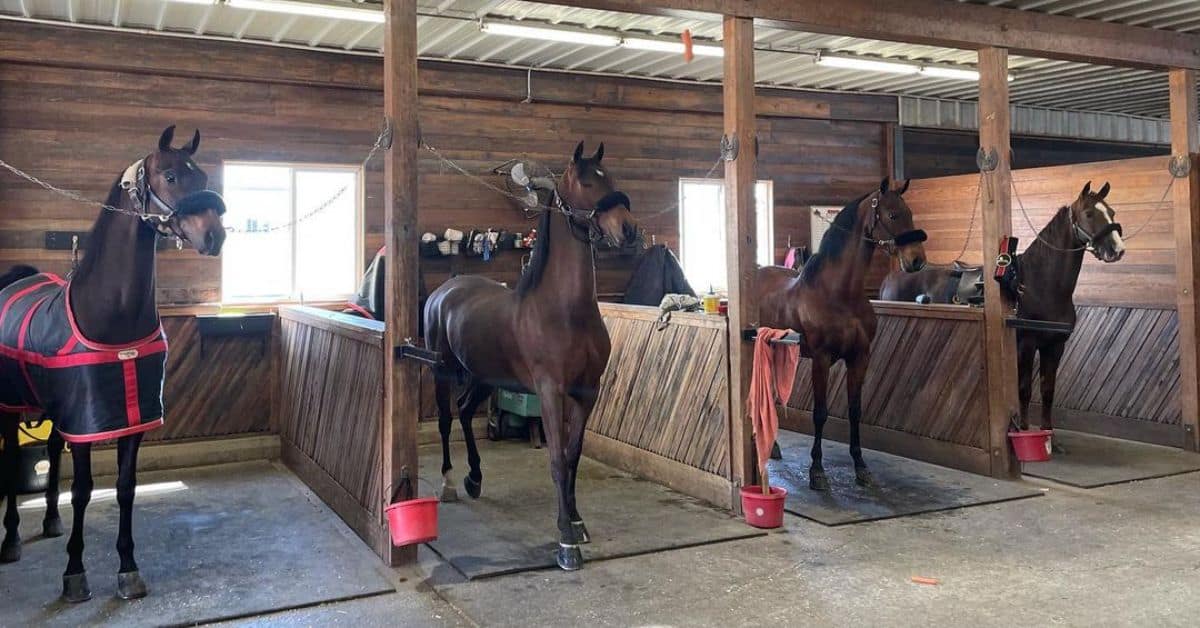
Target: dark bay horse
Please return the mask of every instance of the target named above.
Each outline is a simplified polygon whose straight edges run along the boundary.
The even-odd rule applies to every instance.
[[[794,329],[802,334],[801,355],[812,359],[814,441],[810,474],[810,489],[829,490],[829,483],[822,465],[822,433],[827,417],[827,386],[829,369],[839,360],[845,360],[850,429],[850,452],[854,460],[857,484],[866,486],[873,482],[862,456],[859,431],[863,382],[869,364],[871,343],[876,332],[876,316],[864,290],[864,279],[876,250],[881,248],[898,257],[905,271],[918,271],[925,265],[924,232],[914,229],[911,211],[901,196],[909,184],[895,190],[885,177],[878,189],[849,203],[838,215],[822,239],[818,251],[799,272],[783,267],[766,267],[758,269],[756,286],[760,307],[760,324],[768,327]]]
[[[597,397],[599,383],[610,353],[609,337],[596,300],[594,245],[601,239],[620,246],[638,237],[627,195],[616,190],[613,180],[602,164],[603,144],[592,157],[584,157],[581,141],[556,188],[553,211],[543,210],[531,262],[514,291],[485,277],[465,275],[452,278],[431,293],[424,312],[426,346],[441,353],[444,363],[436,369],[436,394],[443,451],[443,500],[455,496],[448,445],[451,426],[450,392],[455,380],[467,384],[456,402],[468,452],[469,473],[463,483],[472,498],[481,495],[482,472],[470,422],[476,410],[496,386],[538,394],[553,477],[559,496],[557,523],[560,535],[557,564],[566,571],[582,567],[582,554],[578,546],[590,540],[576,505],[575,484],[586,423]]]
[[[1017,303],[1018,318],[1075,324],[1076,316],[1073,296],[1086,250],[1105,263],[1116,262],[1124,256],[1125,248],[1120,224],[1115,221],[1115,212],[1105,200],[1111,189],[1107,182],[1099,191],[1093,191],[1089,181],[1070,205],[1061,207],[1024,252],[1016,256],[1018,294],[1011,295]],[[1028,409],[1032,394],[1034,358],[1040,356],[1043,429],[1052,429],[1052,412],[1057,370],[1070,334],[1017,330],[1018,376],[1022,429],[1028,429]],[[923,292],[922,285],[894,272],[883,283],[893,288],[887,292],[889,300],[912,301]],[[943,267],[923,270],[919,275],[948,276],[949,272]],[[942,293],[928,293],[933,303],[949,303]]]
[[[92,493],[91,449],[94,442],[116,439],[118,458],[117,500],[120,512],[117,548],[120,560],[117,595],[125,600],[143,597],[148,591],[135,562],[132,519],[138,449],[145,431],[162,424],[162,392],[166,347],[156,305],[155,260],[158,237],[177,237],[205,255],[218,256],[225,237],[223,200],[207,188],[208,177],[191,158],[199,146],[199,132],[182,148],[172,149],[173,125],[161,134],[157,149],[127,168],[112,186],[105,204],[118,210],[102,209],[87,240],[85,255],[69,280],[16,268],[6,276],[11,283],[0,287],[0,387],[0,422],[5,441],[4,466],[8,489],[2,557],[7,563],[21,558],[16,491],[18,412],[44,412],[56,425],[48,443],[51,464],[43,531],[49,537],[63,534],[58,509],[59,462],[65,442],[70,442],[74,469],[71,500],[73,519],[63,583],[63,598],[77,603],[91,598],[83,560],[85,511]]]
[[[957,261],[948,266],[928,264],[918,272],[891,271],[885,278],[880,287],[880,299],[891,301],[976,305],[982,303],[984,277],[982,266],[964,264]]]

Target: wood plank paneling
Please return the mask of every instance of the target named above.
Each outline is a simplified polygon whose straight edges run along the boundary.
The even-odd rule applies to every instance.
[[[1014,170],[1013,229],[1024,250],[1034,239],[1036,229],[1040,230],[1060,207],[1074,201],[1085,183],[1092,180],[1094,187],[1110,181],[1112,189],[1107,199],[1123,226],[1128,252],[1120,262],[1105,264],[1086,254],[1075,295],[1076,304],[1158,307],[1175,307],[1175,256],[1171,196],[1162,199],[1171,177],[1167,170],[1168,157],[1146,157],[1134,159],[1042,168]],[[972,205],[977,199],[979,176],[974,174],[913,181],[906,199],[914,214],[914,222],[929,233],[926,251],[931,263],[948,264],[961,252],[971,221]],[[983,261],[979,210],[963,260],[974,263]],[[1021,209],[1022,204],[1028,213],[1028,222]]]
[[[987,383],[984,373],[982,313],[977,310],[937,306],[924,306],[928,310],[892,308],[889,304],[876,304],[879,326],[872,348],[872,357],[863,388],[863,424],[886,431],[956,446],[941,449],[961,454],[940,453],[926,447],[904,447],[903,455],[926,458],[926,453],[936,462],[978,471],[979,453],[965,454],[966,449],[981,451],[985,462],[990,440],[986,409]],[[786,406],[809,417],[812,409],[811,361],[802,358],[791,398]],[[847,415],[845,364],[839,363],[830,371],[828,393],[830,417],[845,419]],[[864,440],[864,447],[893,450],[900,441],[872,442],[869,438]]]

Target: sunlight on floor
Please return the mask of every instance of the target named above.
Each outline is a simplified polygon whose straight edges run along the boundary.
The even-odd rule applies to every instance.
[[[187,490],[187,485],[181,481],[173,481],[139,485],[136,489],[135,496],[140,497],[170,493]],[[92,492],[90,504],[100,503],[116,499],[116,489],[99,489]],[[45,508],[45,496],[34,496],[26,499],[18,505],[19,510],[36,510]],[[64,486],[58,501],[60,506],[70,506],[71,496],[69,487]]]

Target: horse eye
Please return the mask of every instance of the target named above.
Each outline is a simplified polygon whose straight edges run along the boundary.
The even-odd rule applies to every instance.
[[[899,214],[896,212],[890,212],[888,217],[892,220],[896,220],[899,218]]]
[[[176,174],[172,171],[168,171],[164,173],[165,180],[170,184],[176,183]]]

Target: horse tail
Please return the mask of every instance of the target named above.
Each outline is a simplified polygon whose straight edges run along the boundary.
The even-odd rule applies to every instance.
[[[29,265],[19,264],[11,267],[7,272],[0,276],[0,290],[22,279],[33,276],[39,273],[38,269]]]

